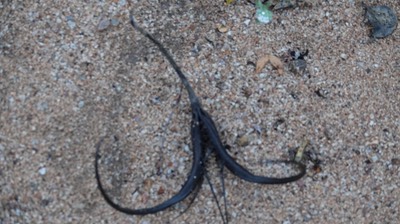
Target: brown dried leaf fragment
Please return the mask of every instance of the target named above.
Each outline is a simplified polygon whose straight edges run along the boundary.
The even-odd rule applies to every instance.
[[[146,189],[150,189],[152,186],[154,182],[154,181],[148,178],[149,179],[145,179],[143,182],[143,184]]]
[[[282,61],[277,57],[273,55],[267,55],[263,57],[262,57],[257,61],[256,66],[256,71],[254,72],[259,73],[263,69],[268,62],[270,62],[273,67],[278,70],[278,74],[281,75],[283,75],[284,70]]]
[[[158,195],[164,194],[165,191],[163,187],[161,186],[160,186],[157,192]]]
[[[283,69],[283,64],[281,60],[277,57],[273,55],[270,55],[270,61],[273,67],[278,70],[278,74],[281,75],[283,75],[284,70]]]
[[[255,71],[256,73],[260,73],[261,71],[269,61],[269,57],[270,58],[268,54],[267,56],[265,56],[257,60],[256,65],[256,69]]]

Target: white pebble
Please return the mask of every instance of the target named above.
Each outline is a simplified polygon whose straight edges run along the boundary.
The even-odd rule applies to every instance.
[[[84,101],[79,101],[78,106],[80,108],[82,108],[84,105]]]
[[[267,76],[267,74],[266,73],[263,73],[259,74],[259,77],[262,78],[266,78]]]
[[[68,20],[70,21],[67,21],[68,26],[72,29],[74,29],[76,25],[74,21]]]
[[[43,167],[39,169],[39,174],[43,176],[44,175],[45,175],[47,171],[46,167]]]
[[[72,16],[68,16],[66,17],[67,19],[67,23],[70,28],[73,29],[76,27],[76,24],[73,17]]]
[[[190,152],[190,148],[188,144],[187,146],[186,143],[183,148],[184,151],[186,152]]]
[[[126,0],[119,0],[119,6],[122,6],[126,5]]]

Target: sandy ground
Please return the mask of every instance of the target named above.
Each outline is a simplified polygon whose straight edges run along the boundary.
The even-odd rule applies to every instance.
[[[221,218],[208,184],[204,182],[199,194],[188,211],[176,218],[189,204],[188,200],[158,214],[145,216],[129,216],[113,210],[100,195],[94,177],[94,155],[96,143],[104,136],[107,140],[102,149],[101,172],[107,189],[115,200],[127,207],[142,208],[166,199],[176,192],[185,179],[191,164],[190,137],[189,133],[190,111],[184,91],[179,102],[182,86],[166,61],[152,44],[129,25],[128,16],[132,11],[139,23],[167,47],[185,72],[207,111],[213,116],[225,144],[230,145],[230,152],[242,164],[258,174],[271,175],[276,172],[265,165],[266,159],[287,158],[306,140],[310,142],[305,151],[320,160],[320,170],[307,160],[307,175],[299,181],[281,186],[258,185],[243,181],[228,172],[224,173],[230,223],[400,223],[400,29],[387,38],[371,41],[359,0],[314,1],[308,5],[275,13],[273,22],[267,25],[255,23],[255,7],[243,1],[227,6],[221,1],[204,0],[138,1],[121,0],[97,1],[19,1],[2,0],[0,7],[0,223],[222,223]],[[297,49],[310,52],[306,58],[307,71],[295,73],[289,69],[288,52]],[[264,55],[276,55],[284,62],[285,70],[281,76],[269,63],[260,73],[255,73],[255,62]],[[222,200],[220,177],[215,159],[211,156],[208,167],[218,199]],[[399,0],[364,1],[368,4],[384,4],[392,7],[400,17]]]

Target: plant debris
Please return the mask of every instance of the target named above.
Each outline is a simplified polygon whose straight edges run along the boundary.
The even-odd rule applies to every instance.
[[[305,58],[308,54],[308,50],[307,50],[304,52],[302,52],[298,50],[292,50],[294,51],[290,51],[290,56],[291,58],[289,62],[289,71],[297,75],[300,75],[304,74],[307,70],[307,62],[306,64]]]
[[[260,73],[263,68],[264,68],[266,64],[270,62],[272,66],[276,69],[277,69],[279,75],[283,75],[284,71],[283,63],[282,63],[281,59],[273,55],[267,55],[257,60],[255,73]]]
[[[295,156],[295,161],[300,162],[303,158],[303,154],[305,149],[308,145],[309,144],[309,140],[308,139],[304,139],[297,151],[297,152]]]
[[[308,7],[309,8],[313,7],[318,2],[315,0],[272,0],[271,3],[272,6],[273,4],[273,11],[282,10],[299,7],[304,8]]]
[[[273,2],[274,8],[273,6],[273,10],[279,10],[295,7],[297,4],[295,0],[293,3],[293,0],[274,0]]]

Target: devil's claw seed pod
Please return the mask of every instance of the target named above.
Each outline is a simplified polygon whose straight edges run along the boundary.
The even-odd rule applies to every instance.
[[[398,23],[398,19],[393,9],[383,5],[375,6],[366,6],[364,3],[363,6],[365,9],[365,17],[368,21],[372,28],[372,31],[371,36],[374,38],[383,38],[388,36],[393,33],[396,28]]]

